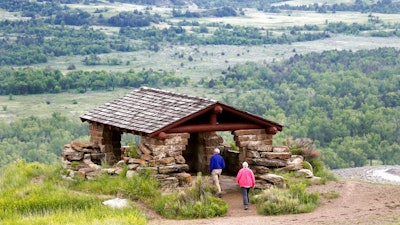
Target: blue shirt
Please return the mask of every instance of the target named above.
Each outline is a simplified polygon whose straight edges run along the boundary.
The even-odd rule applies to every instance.
[[[225,168],[225,164],[224,160],[222,156],[218,154],[215,154],[211,157],[210,162],[210,171],[211,173],[213,169],[223,169]]]

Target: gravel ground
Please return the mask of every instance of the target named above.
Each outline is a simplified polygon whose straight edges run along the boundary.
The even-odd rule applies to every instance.
[[[385,183],[400,184],[400,165],[386,165],[384,166],[375,166],[361,167],[341,169],[332,170],[332,172],[338,176],[338,177],[357,180],[366,181],[376,183]]]

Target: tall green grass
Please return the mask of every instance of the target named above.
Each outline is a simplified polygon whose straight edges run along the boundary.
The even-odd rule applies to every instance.
[[[110,197],[91,192],[84,192],[71,189],[74,185],[67,185],[69,181],[61,180],[60,173],[62,169],[61,165],[47,165],[36,163],[27,163],[23,161],[18,161],[5,167],[0,174],[0,224],[146,224],[146,218],[136,209],[132,206],[125,209],[114,210],[102,205],[102,201]]]
[[[65,172],[61,165],[46,165],[38,163],[27,163],[23,161],[17,161],[3,168],[0,174],[0,224],[112,224],[146,224],[146,217],[135,206],[133,201],[142,201],[149,207],[165,217],[178,219],[199,218],[209,218],[226,214],[228,206],[223,200],[212,196],[212,186],[200,176],[191,188],[186,189],[180,193],[162,194],[159,182],[155,179],[151,170],[141,170],[131,178],[126,178],[126,170],[118,176],[103,175],[91,180],[86,180],[79,178],[72,180],[63,180],[60,175]],[[102,204],[103,201],[117,196],[132,200],[128,207],[123,209],[112,209]]]

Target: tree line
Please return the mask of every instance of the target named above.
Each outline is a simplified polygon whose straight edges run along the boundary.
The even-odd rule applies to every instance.
[[[185,86],[189,83],[189,77],[179,77],[173,74],[159,71],[148,70],[144,70],[136,72],[132,70],[125,72],[89,71],[72,71],[64,75],[59,70],[45,69],[34,69],[30,68],[18,69],[0,68],[0,95],[22,95],[29,94],[52,93],[59,93],[65,91],[75,91],[83,93],[89,90],[114,90],[114,88],[130,87],[137,88],[141,86],[164,87],[170,86],[174,87]]]
[[[82,124],[78,124],[69,120],[63,115],[54,112],[50,118],[41,118],[34,116],[26,118],[20,119],[14,122],[8,123],[4,121],[0,120],[0,168],[19,159],[23,159],[29,162],[53,163],[60,160],[61,153],[65,144],[69,143],[73,140],[88,138],[89,132],[87,125]]]
[[[234,91],[221,97],[223,102],[246,110],[257,115],[261,115],[286,125],[282,136],[290,136],[296,138],[310,138],[315,141],[315,145],[322,151],[325,163],[332,168],[363,166],[376,159],[386,164],[396,164],[400,163],[400,91],[400,51],[393,48],[380,48],[372,50],[361,50],[356,52],[335,50],[295,56],[280,63],[261,65],[253,63],[239,64],[233,67],[228,67],[220,78],[200,81],[198,85],[209,88],[220,90],[228,89]]]

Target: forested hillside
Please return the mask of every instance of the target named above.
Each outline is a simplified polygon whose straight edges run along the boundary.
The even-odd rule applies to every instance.
[[[367,160],[380,160],[385,164],[396,164],[400,158],[400,113],[399,109],[400,97],[399,83],[400,79],[400,51],[392,49],[377,49],[375,50],[353,52],[345,51],[331,51],[318,54],[297,55],[289,60],[269,66],[258,65],[250,63],[238,65],[225,71],[224,76],[217,80],[213,80],[205,85],[211,88],[235,88],[235,94],[223,95],[222,100],[227,103],[246,109],[256,114],[274,118],[278,121],[286,125],[284,134],[287,136],[312,138],[323,152],[325,161],[331,168],[359,166],[364,166]]]
[[[86,126],[72,121],[68,109],[61,113],[45,112],[48,116],[33,114],[26,118],[18,117],[18,108],[13,106],[18,99],[40,94],[61,95],[65,93],[111,92],[123,88],[128,90],[145,86],[182,91],[194,95],[199,93],[203,95],[283,124],[285,130],[276,136],[275,144],[288,144],[286,140],[300,138],[311,139],[315,148],[321,150],[322,159],[331,168],[362,166],[372,163],[385,164],[398,164],[400,159],[400,90],[399,7],[398,2],[386,1],[346,1],[329,4],[317,1],[313,4],[268,0],[236,1],[214,0],[210,1],[148,0],[122,1],[114,0],[4,1],[0,2],[0,89],[2,111],[0,113],[0,167],[18,158],[46,163],[58,160],[64,144],[76,139],[86,139],[88,134]],[[71,108],[82,108],[81,102],[73,101]],[[349,48],[341,47],[343,42],[349,42]],[[367,44],[359,42],[361,37]]]

